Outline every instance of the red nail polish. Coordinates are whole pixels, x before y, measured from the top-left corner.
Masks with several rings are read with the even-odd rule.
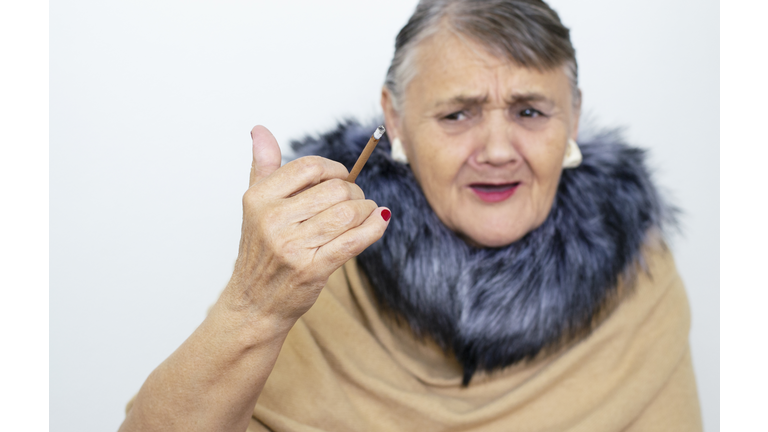
[[[388,221],[390,219],[391,215],[391,214],[390,210],[386,209],[384,209],[383,211],[382,209],[381,215],[384,220],[384,221]]]

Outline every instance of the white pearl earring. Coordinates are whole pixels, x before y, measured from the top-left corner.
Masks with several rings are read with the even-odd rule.
[[[579,148],[575,140],[569,138],[568,141],[562,165],[564,169],[565,168],[574,168],[578,167],[581,163],[583,158]]]
[[[408,160],[406,155],[404,151],[402,143],[400,139],[396,137],[391,142],[391,157],[393,160],[404,164],[408,164]]]

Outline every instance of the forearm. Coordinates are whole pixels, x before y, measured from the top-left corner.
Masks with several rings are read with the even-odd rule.
[[[244,431],[260,393],[273,367],[291,324],[257,316],[232,311],[220,302],[216,304],[207,318],[196,330],[174,353],[152,372],[142,387],[120,431],[222,431]]]
[[[245,431],[257,400],[272,369],[288,332],[298,318],[313,305],[332,272],[380,238],[387,226],[390,212],[367,199],[359,186],[344,180],[350,174],[342,164],[319,157],[301,158],[282,167],[279,146],[267,128],[255,127],[252,131],[254,156],[249,187],[243,197],[243,221],[240,246],[233,276],[221,297],[201,326],[165,361],[146,379],[120,431]]]

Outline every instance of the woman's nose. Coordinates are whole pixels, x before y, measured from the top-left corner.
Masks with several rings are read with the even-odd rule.
[[[508,122],[502,113],[496,112],[495,115],[490,115],[483,126],[485,129],[479,144],[479,148],[476,154],[476,162],[481,165],[503,166],[509,164],[513,164],[521,160],[521,156],[517,149],[513,129],[515,124]]]

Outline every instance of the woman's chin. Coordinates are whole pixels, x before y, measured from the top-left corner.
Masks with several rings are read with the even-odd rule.
[[[518,227],[508,227],[493,229],[487,229],[479,224],[469,229],[462,231],[460,235],[470,246],[481,248],[495,248],[507,246],[519,240],[527,234],[530,230],[522,229]]]
[[[527,234],[542,224],[546,218],[547,213],[537,211],[538,207],[532,204],[526,195],[522,195],[493,205],[481,203],[474,199],[464,200],[453,206],[443,217],[438,213],[439,217],[447,227],[459,235],[468,244],[474,247],[487,248],[495,248],[507,246],[521,239]]]

